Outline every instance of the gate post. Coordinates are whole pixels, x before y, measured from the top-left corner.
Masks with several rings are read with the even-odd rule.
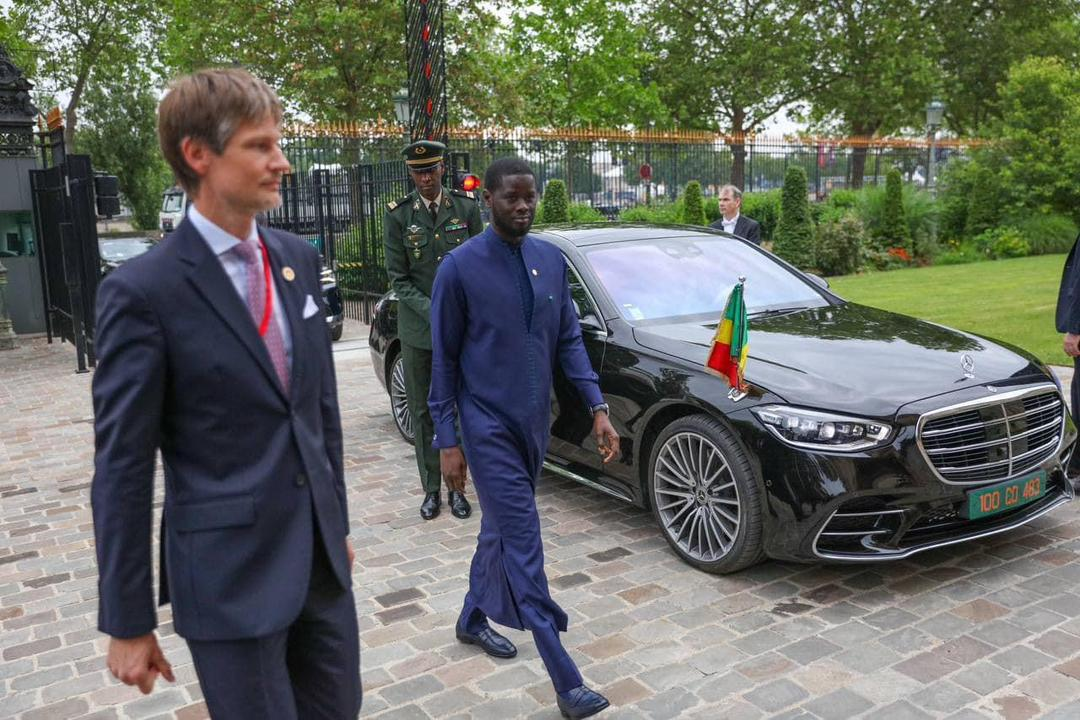
[[[447,108],[443,13],[443,0],[406,0],[406,43],[409,105],[410,112],[409,127],[412,141],[424,139],[447,143]]]
[[[13,330],[13,326],[8,314],[6,298],[7,274],[7,270],[0,261],[0,351],[16,349],[16,338]]]

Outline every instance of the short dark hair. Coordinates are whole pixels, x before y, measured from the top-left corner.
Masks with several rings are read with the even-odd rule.
[[[536,178],[532,169],[523,159],[516,157],[508,157],[495,160],[486,170],[484,178],[484,188],[492,193],[499,188],[504,177],[516,175],[528,175]]]

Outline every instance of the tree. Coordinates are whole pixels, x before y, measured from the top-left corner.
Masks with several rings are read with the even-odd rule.
[[[820,128],[868,139],[876,135],[888,134],[909,126],[921,127],[923,107],[930,96],[934,75],[931,47],[932,37],[919,12],[925,5],[917,0],[821,0],[811,18],[814,33],[820,40],[823,81],[806,96],[812,104],[807,117]],[[861,143],[852,150],[850,185],[854,188],[862,187],[867,148]]]
[[[824,78],[815,64],[816,49],[804,17],[811,4],[802,0],[746,0],[736,3],[713,0],[674,0],[654,4],[647,18],[656,61],[652,76],[674,121],[684,127],[721,130],[736,137],[731,145],[733,160],[731,183],[742,188],[745,182],[745,148],[742,137],[753,132],[783,107],[804,99],[811,88]]]
[[[556,127],[645,125],[650,121],[664,122],[668,116],[655,83],[650,81],[647,70],[654,58],[646,47],[651,30],[635,16],[636,3],[629,0],[539,0],[520,4],[513,17],[510,35],[511,59],[502,62],[517,65],[531,125]]]
[[[546,223],[564,223],[569,221],[569,198],[565,183],[557,179],[549,180],[544,190],[543,201],[543,214],[541,222]]]
[[[910,245],[911,236],[905,216],[903,202],[903,185],[900,170],[894,166],[889,169],[886,175],[885,198],[883,210],[882,224],[877,240],[881,249],[885,250],[896,247],[905,248]]]
[[[801,166],[792,165],[786,170],[782,192],[780,218],[774,236],[774,253],[801,269],[812,267],[814,260],[814,245],[813,230],[808,199],[807,174]]]
[[[149,0],[52,0],[43,4],[32,0],[11,0],[12,12],[24,18],[30,41],[45,52],[39,59],[39,77],[51,80],[36,89],[47,95],[70,94],[65,111],[65,142],[71,147],[77,127],[79,107],[88,85],[95,77],[106,78],[118,76],[128,67],[145,67],[152,56],[154,28],[161,26],[159,4]]]
[[[118,78],[112,82],[91,85],[86,92],[84,106],[84,122],[76,136],[76,151],[90,155],[94,168],[117,176],[121,192],[133,209],[135,224],[144,230],[157,227],[162,192],[172,183],[171,174],[159,150],[156,131],[157,97],[144,79],[137,78]]]
[[[683,197],[683,216],[682,221],[687,224],[700,225],[707,225],[704,210],[701,185],[699,181],[693,180],[688,183],[685,189]]]
[[[927,15],[936,35],[939,49],[938,69],[941,74],[941,91],[946,103],[946,120],[948,127],[961,136],[982,134],[990,129],[990,123],[1001,116],[998,89],[1006,80],[1010,66],[1026,58],[1058,56],[1075,66],[1080,52],[1080,3],[1075,0],[938,0],[924,5]]]

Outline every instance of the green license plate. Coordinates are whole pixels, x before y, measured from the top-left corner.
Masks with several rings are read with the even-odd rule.
[[[977,519],[1012,510],[1030,503],[1045,495],[1047,488],[1047,476],[1045,471],[1039,470],[1026,476],[987,487],[968,492],[968,519]]]

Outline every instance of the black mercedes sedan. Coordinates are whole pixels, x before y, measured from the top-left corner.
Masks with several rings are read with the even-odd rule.
[[[742,239],[696,227],[605,224],[544,229],[535,234],[564,252],[584,340],[622,442],[622,457],[603,467],[595,448],[588,411],[569,382],[557,376],[551,404],[551,442],[545,468],[626,502],[649,508],[674,551],[692,565],[716,574],[737,571],[765,558],[859,562],[895,559],[1016,528],[1071,500],[1076,492],[1065,471],[1077,435],[1058,382],[1046,366],[1019,348],[917,319],[848,302],[829,291],[825,280],[802,272]],[[724,380],[703,368],[727,295],[740,275],[744,277],[750,328],[746,394],[732,394]],[[395,423],[407,440],[411,435],[396,332],[396,300],[391,293],[380,300],[369,336],[374,369],[389,393]]]

